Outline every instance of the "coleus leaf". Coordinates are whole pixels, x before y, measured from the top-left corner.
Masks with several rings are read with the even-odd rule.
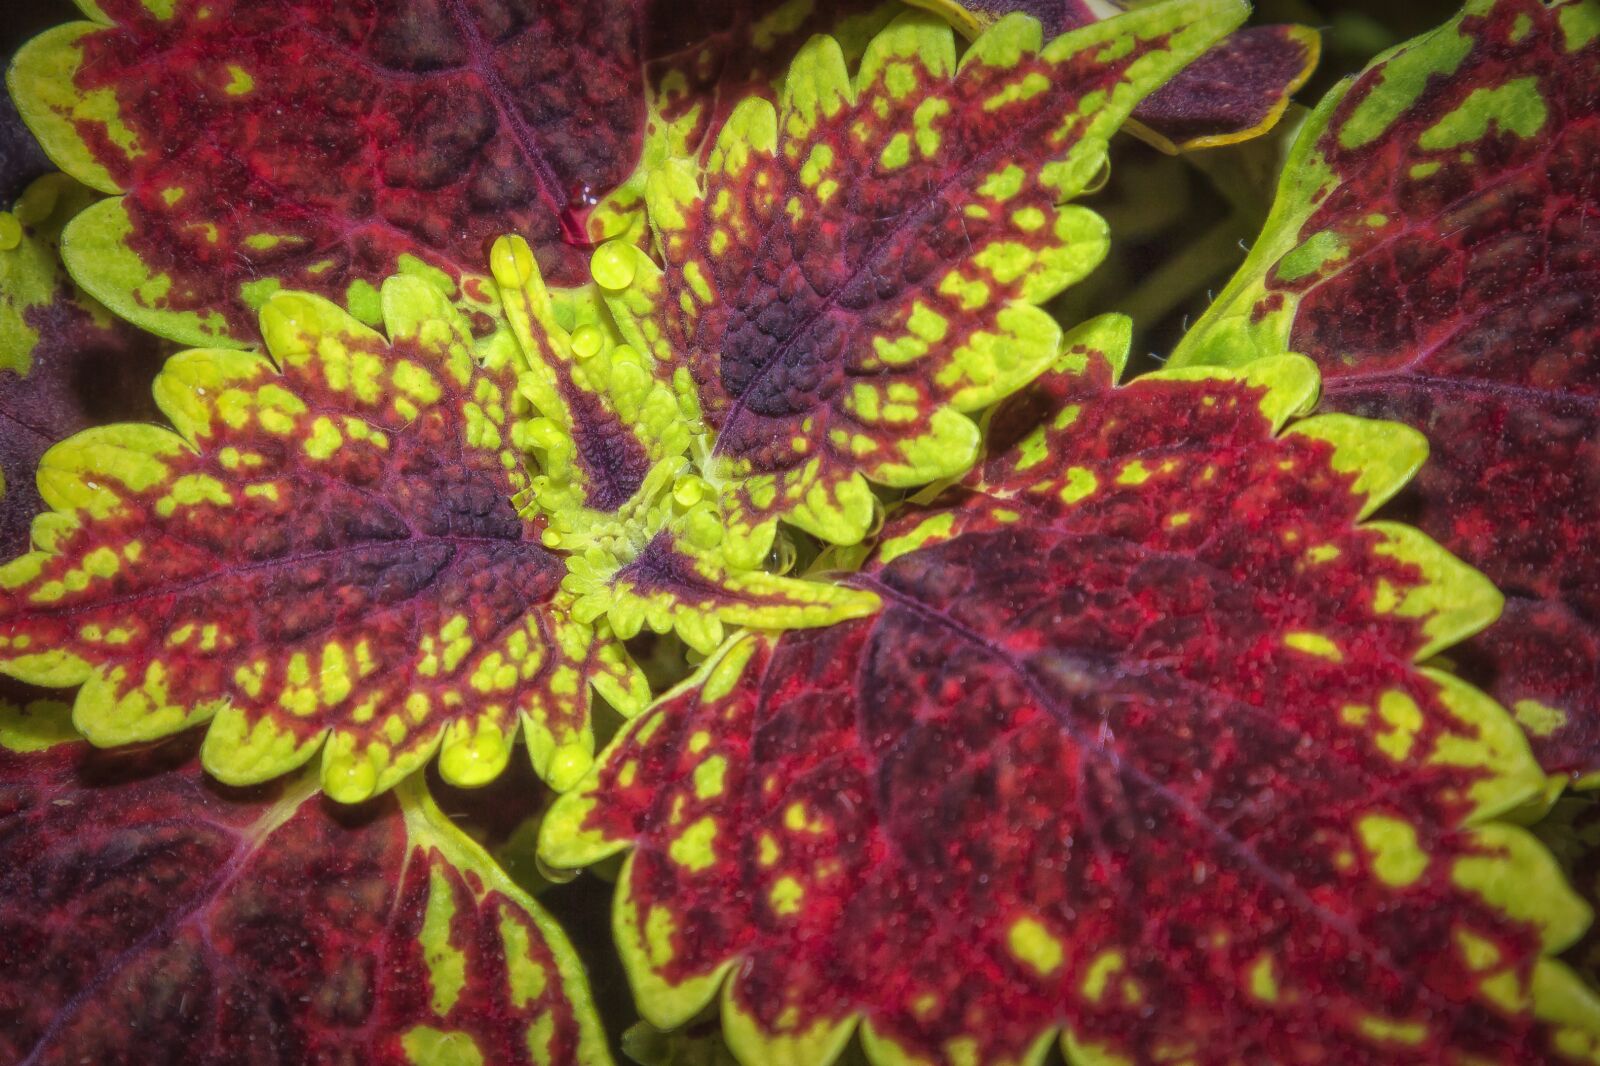
[[[116,197],[83,214],[67,233],[66,258],[81,283],[120,315],[189,345],[253,340],[255,308],[276,288],[322,292],[374,326],[379,321],[378,282],[399,270],[428,275],[470,304],[486,305],[479,274],[486,242],[510,228],[534,238],[557,274],[577,278],[583,256],[562,240],[562,211],[622,181],[636,164],[643,124],[637,2],[478,6],[466,2],[353,5],[313,0],[269,7],[236,0],[183,0],[157,9],[134,0],[104,0],[84,6],[90,19],[48,31],[21,50],[10,72],[11,92],[46,150],[70,175]]]
[[[520,723],[537,772],[558,787],[570,785],[590,762],[589,686],[625,712],[649,698],[643,678],[615,642],[572,618],[559,591],[563,562],[540,544],[537,523],[518,517],[510,499],[526,482],[509,420],[515,369],[504,361],[474,362],[466,322],[436,289],[417,278],[395,277],[381,291],[387,339],[315,295],[279,293],[267,302],[261,324],[270,355],[203,348],[174,355],[155,383],[156,400],[177,431],[127,424],[90,429],[52,448],[42,460],[38,487],[52,509],[34,524],[35,550],[0,568],[0,671],[41,686],[78,685],[74,722],[91,741],[106,745],[153,739],[211,718],[201,761],[228,784],[250,784],[285,773],[323,748],[322,783],[340,801],[359,801],[392,786],[439,750],[445,780],[466,785],[485,782],[504,768]]]
[[[1577,938],[1591,917],[1529,834],[1491,818],[1537,795],[1545,782],[1511,716],[1474,688],[1419,661],[1492,620],[1500,599],[1488,582],[1409,526],[1361,522],[1422,460],[1421,436],[1403,426],[1329,414],[1274,432],[1314,403],[1318,379],[1309,360],[1289,355],[1244,369],[1164,372],[1115,389],[1115,329],[1099,323],[1072,339],[1056,375],[998,415],[1014,445],[934,504],[898,516],[860,581],[885,599],[880,615],[818,631],[736,638],[687,683],[627,725],[580,788],[556,801],[541,836],[546,862],[577,867],[627,847],[614,924],[644,1018],[666,1028],[691,1019],[723,981],[723,1029],[741,1062],[828,1063],[860,1017],[874,1063],[1037,1063],[1059,1027],[1071,1062],[1307,1063],[1591,1061],[1600,1050],[1600,1004],[1552,954]]]
[[[1299,135],[1269,223],[1242,270],[1175,355],[1175,363],[1236,362],[1290,348],[1317,359],[1327,377],[1324,404],[1331,409],[1402,419],[1426,430],[1435,454],[1405,505],[1418,523],[1494,580],[1510,597],[1504,620],[1467,652],[1462,666],[1519,714],[1547,770],[1578,776],[1600,772],[1600,551],[1591,532],[1600,521],[1600,496],[1588,474],[1600,453],[1600,307],[1593,282],[1600,270],[1594,235],[1600,202],[1600,6],[1589,0],[1549,5],[1532,0],[1475,0],[1451,23],[1388,54],[1323,102]]]
[[[106,753],[59,738],[65,715],[0,708],[0,1055],[18,1063],[314,1061],[353,1060],[374,1063],[610,1063],[579,960],[555,922],[443,816],[416,778],[359,812],[334,809],[316,793],[314,776],[247,791],[220,788],[202,773],[189,738],[140,753]]]
[[[1309,26],[1274,25],[1244,28],[1229,35],[1134,108],[1131,130],[1168,153],[1232,144],[1263,135],[1276,126],[1294,95],[1316,69],[1321,50],[1320,34]],[[1005,15],[1020,12],[1039,18],[1047,33],[1058,34],[1107,18],[1106,7],[1082,0],[907,0],[943,14],[970,36],[975,36]]]
[[[117,313],[185,344],[236,343],[255,339],[255,308],[277,287],[323,293],[374,326],[379,320],[377,285],[398,270],[430,277],[470,307],[493,307],[480,275],[486,243],[507,230],[528,236],[558,282],[582,280],[583,213],[594,199],[625,179],[638,162],[644,119],[639,41],[642,5],[631,0],[481,6],[462,0],[353,5],[312,0],[268,7],[239,0],[183,0],[153,7],[136,0],[84,0],[91,21],[60,26],[27,44],[13,63],[8,83],[27,121],[57,164],[96,190],[126,194],[87,211],[67,233],[66,256],[75,276]]]
[[[461,0],[352,6],[301,0],[288,9],[183,0],[160,12],[134,0],[82,5],[93,22],[70,24],[39,37],[19,54],[8,80],[26,118],[56,162],[94,188],[126,196],[100,206],[73,229],[67,255],[76,275],[120,314],[184,343],[242,343],[254,340],[255,308],[277,287],[317,292],[377,325],[376,286],[397,270],[429,277],[471,310],[493,314],[492,294],[481,275],[483,249],[494,236],[513,230],[530,239],[557,285],[580,282],[590,234],[620,235],[638,225],[643,167],[666,151],[695,149],[708,120],[784,66],[805,36],[819,29],[853,28],[876,3],[834,0],[796,19],[794,5],[732,0],[732,22],[684,18],[678,5],[630,0],[503,5],[487,8]]]
[[[51,445],[96,421],[153,416],[149,388],[164,348],[159,340],[115,319],[71,282],[60,262],[57,250],[61,226],[94,196],[67,176],[53,173],[31,183],[11,212],[0,212],[0,493],[0,556],[9,557],[27,548],[29,523],[42,505],[32,476],[42,454]]]
[[[687,369],[704,427],[705,478],[722,492],[732,552],[748,565],[765,555],[780,517],[829,542],[853,544],[874,524],[876,505],[869,483],[912,486],[964,471],[977,453],[979,430],[965,414],[993,403],[1037,375],[1055,354],[1060,329],[1037,305],[1091,270],[1106,252],[1105,225],[1086,208],[1058,205],[1080,192],[1102,164],[1107,139],[1134,103],[1243,18],[1244,7],[1229,0],[1177,0],[1094,25],[1043,45],[1038,22],[1020,15],[1003,20],[970,47],[958,66],[950,28],[922,12],[904,16],[869,44],[853,79],[836,41],[817,37],[797,57],[776,107],[762,99],[744,101],[723,126],[707,159],[672,159],[650,176],[647,205],[667,270],[661,271],[642,253],[610,243],[597,251],[594,270],[627,340],[680,380]]]
[[[518,237],[497,241],[490,258],[505,313],[528,365],[518,387],[534,415],[518,430],[540,469],[527,486],[528,505],[545,519],[544,542],[566,553],[568,572],[561,587],[574,597],[573,616],[586,623],[603,618],[617,636],[628,640],[648,625],[655,633],[673,631],[703,654],[722,643],[725,624],[783,629],[826,624],[871,613],[879,604],[873,594],[838,585],[786,578],[729,557],[715,492],[695,473],[686,452],[693,441],[694,399],[686,371],[675,384],[661,380],[650,356],[620,341],[602,304],[579,297],[562,306],[546,288],[530,247]]]

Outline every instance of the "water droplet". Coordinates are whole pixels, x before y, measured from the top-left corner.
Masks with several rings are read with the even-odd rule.
[[[491,248],[490,262],[492,271],[498,284],[508,288],[519,288],[528,285],[537,272],[536,262],[530,247],[522,238],[513,236],[499,238]]]
[[[591,273],[598,284],[607,289],[618,290],[626,288],[634,279],[636,268],[633,249],[624,242],[615,241],[604,244],[595,251],[591,262]]]
[[[697,503],[703,498],[705,486],[701,479],[693,475],[682,475],[677,480],[673,489],[674,499],[682,506],[686,508],[691,507]]]
[[[0,250],[8,251],[14,249],[20,245],[23,235],[23,227],[15,215],[9,212],[0,212]]]
[[[572,347],[575,354],[579,359],[587,359],[592,357],[600,351],[603,345],[604,337],[600,329],[590,324],[586,324],[577,328],[572,335]]]

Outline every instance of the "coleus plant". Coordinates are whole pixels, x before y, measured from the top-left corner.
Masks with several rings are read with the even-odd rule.
[[[1511,544],[1554,544],[1565,570],[1534,584],[1535,619],[1585,615],[1581,487],[1506,509],[1493,476],[1533,496],[1553,476],[1547,436],[1581,445],[1596,308],[1588,295],[1600,4],[1486,0],[1337,89],[1300,129],[1266,233],[1169,366],[1124,383],[1133,324],[1114,313],[1065,329],[1041,306],[1095,268],[1109,246],[1105,223],[1074,200],[1098,180],[1116,129],[1209,81],[1237,104],[1231,133],[1173,125],[1170,145],[1269,126],[1316,51],[1299,30],[1245,31],[1237,0],[1169,0],[1121,14],[1031,5],[748,5],[674,24],[650,8],[297,5],[291,17],[245,5],[116,1],[24,49],[9,84],[48,152],[89,187],[61,243],[70,276],[115,312],[180,342],[151,389],[165,426],[116,422],[79,431],[40,457],[31,548],[0,568],[0,673],[38,688],[0,694],[0,1041],[16,1061],[319,1059],[443,1063],[607,1061],[582,963],[548,911],[440,811],[430,779],[482,789],[520,756],[559,796],[538,831],[538,858],[557,877],[617,856],[614,938],[641,1016],[685,1036],[629,1041],[643,1055],[821,1065],[850,1051],[875,1063],[1038,1063],[1057,1045],[1072,1064],[1600,1061],[1600,995],[1557,955],[1582,939],[1593,914],[1526,823],[1583,767],[1581,685],[1550,696],[1547,664],[1493,651],[1535,643]],[[1581,874],[1582,819],[1543,832]],[[1557,665],[1597,666],[1576,640]]]

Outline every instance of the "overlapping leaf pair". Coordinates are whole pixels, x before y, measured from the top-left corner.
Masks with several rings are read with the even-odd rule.
[[[51,444],[97,421],[143,416],[151,408],[148,385],[166,348],[159,340],[115,318],[78,288],[62,267],[58,249],[62,229],[94,196],[66,175],[50,174],[31,182],[10,211],[0,211],[0,430],[0,554],[8,557],[27,548],[28,523],[41,505],[32,480],[39,458]]]

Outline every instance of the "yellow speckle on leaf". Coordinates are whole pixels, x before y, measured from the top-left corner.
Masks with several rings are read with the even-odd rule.
[[[1007,941],[1011,954],[1041,976],[1049,976],[1060,968],[1064,960],[1064,951],[1062,943],[1045,925],[1033,918],[1025,916],[1014,921],[1008,930]]]
[[[1089,1002],[1097,1004],[1101,1002],[1112,978],[1125,967],[1125,959],[1121,951],[1112,950],[1102,952],[1094,958],[1087,969],[1081,988],[1082,994]]]
[[[1066,472],[1059,496],[1062,501],[1069,504],[1075,503],[1093,494],[1098,486],[1097,478],[1091,470],[1083,467],[1070,467]]]
[[[223,91],[231,96],[240,96],[248,94],[254,89],[255,81],[251,74],[242,67],[231,62],[225,66],[229,79]]]
[[[714,845],[718,826],[713,818],[705,816],[692,823],[677,836],[668,847],[668,854],[673,861],[691,872],[699,872],[711,867],[716,861]]]
[[[722,793],[727,766],[727,759],[720,754],[712,756],[697,766],[693,775],[694,787],[697,798],[704,800],[714,798]]]
[[[804,894],[804,887],[794,877],[784,876],[776,881],[769,893],[769,901],[774,912],[781,916],[788,916],[797,913],[800,909]]]
[[[1569,715],[1563,710],[1532,699],[1521,699],[1514,704],[1513,710],[1515,718],[1525,731],[1531,735],[1542,738],[1551,736],[1567,724]]]
[[[1356,828],[1364,846],[1371,858],[1373,872],[1386,884],[1399,888],[1407,887],[1419,880],[1426,871],[1430,861],[1428,856],[1420,847],[1416,831],[1409,823],[1385,815],[1368,815],[1358,821]]]
[[[1249,991],[1252,997],[1264,1003],[1277,1003],[1280,997],[1280,989],[1273,960],[1270,955],[1262,954],[1252,964],[1248,972]]]
[[[1406,693],[1395,690],[1383,692],[1378,705],[1378,715],[1390,728],[1376,737],[1377,747],[1397,762],[1406,760],[1423,725],[1423,715],[1417,703]]]
[[[1309,631],[1296,631],[1285,634],[1282,642],[1289,648],[1336,663],[1343,662],[1343,654],[1336,643],[1323,634]]]

